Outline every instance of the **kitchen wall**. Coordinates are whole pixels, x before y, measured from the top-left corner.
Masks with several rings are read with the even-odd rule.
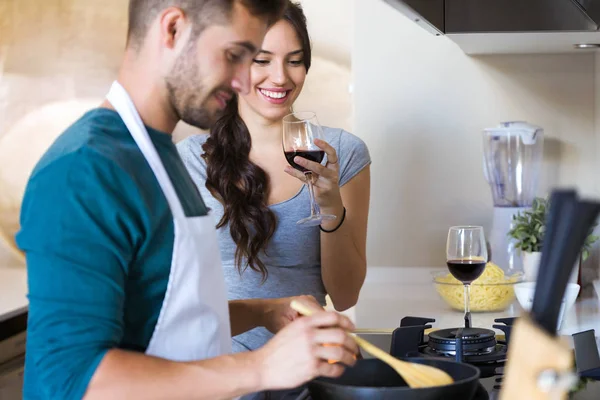
[[[592,53],[573,55],[469,57],[445,37],[433,37],[380,0],[302,0],[311,32],[315,59],[305,89],[294,108],[317,110],[322,123],[351,130],[367,142],[373,159],[368,252],[370,266],[443,266],[446,229],[452,224],[473,223],[488,227],[491,221],[491,198],[481,170],[481,129],[505,120],[522,119],[545,127],[547,136],[545,169],[540,195],[553,185],[574,185],[587,194],[600,193],[600,156],[600,107],[599,59]],[[100,100],[114,77],[120,61],[126,26],[126,0],[49,0],[41,3],[35,0],[1,0],[0,5],[0,188],[1,219],[16,224],[20,196],[29,172],[48,144],[75,118]],[[182,123],[175,132],[175,140],[200,132]],[[0,263],[13,262],[11,255],[0,245]],[[596,269],[597,256],[586,263]],[[355,87],[352,95],[348,93],[349,86]]]
[[[575,186],[585,194],[600,195],[600,119],[597,101],[600,90],[595,72],[598,68],[594,53],[571,55],[506,56],[468,57],[448,38],[433,36],[380,0],[355,0],[352,62],[354,78],[355,132],[368,143],[372,158],[372,202],[370,211],[368,257],[370,266],[444,266],[446,232],[449,226],[459,224],[491,225],[492,207],[490,191],[482,173],[482,151],[481,130],[507,120],[523,120],[545,127],[546,145],[544,173],[539,193],[543,195],[552,186]],[[597,261],[592,258],[589,262],[596,269]]]

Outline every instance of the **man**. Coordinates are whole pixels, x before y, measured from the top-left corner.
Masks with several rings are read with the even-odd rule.
[[[18,244],[27,254],[30,303],[24,391],[24,399],[214,399],[231,398],[252,392],[295,387],[319,375],[338,376],[343,367],[327,363],[330,358],[351,366],[356,347],[344,332],[354,328],[349,320],[334,313],[319,312],[312,317],[296,319],[286,300],[227,302],[215,232],[215,221],[211,219],[169,136],[179,120],[207,129],[235,92],[249,91],[249,66],[270,24],[278,18],[284,6],[283,0],[131,0],[127,48],[118,78],[101,107],[85,114],[52,145],[33,171],[23,201]],[[231,336],[261,325],[279,333],[259,351],[230,355]]]

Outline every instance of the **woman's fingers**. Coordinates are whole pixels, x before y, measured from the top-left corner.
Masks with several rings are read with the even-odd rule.
[[[334,148],[329,144],[323,140],[318,139],[314,139],[314,144],[323,150],[324,150],[327,155],[328,164],[329,164],[333,165],[338,163],[338,159],[337,154]]]
[[[294,177],[306,183],[306,175],[290,166],[286,166],[284,170],[285,172]]]

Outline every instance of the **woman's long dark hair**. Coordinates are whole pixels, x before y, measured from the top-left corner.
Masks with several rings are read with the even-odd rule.
[[[207,173],[206,188],[224,205],[224,213],[216,228],[229,224],[230,234],[236,245],[235,262],[240,274],[248,267],[262,274],[263,282],[269,274],[260,257],[273,235],[277,224],[276,215],[268,208],[269,178],[265,171],[250,161],[249,156],[252,145],[251,138],[248,128],[238,113],[238,103],[237,98],[230,102],[221,117],[212,128],[209,137],[203,146],[203,156],[207,164]],[[294,29],[302,46],[303,54],[303,63],[308,73],[311,63],[311,46],[304,13],[300,5],[288,1],[287,7],[282,19],[290,24]]]

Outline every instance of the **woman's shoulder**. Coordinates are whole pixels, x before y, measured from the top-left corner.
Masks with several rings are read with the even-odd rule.
[[[189,136],[188,136],[176,143],[176,146],[179,152],[182,153],[188,152],[199,153],[197,152],[203,153],[202,145],[207,141],[209,134],[194,134]]]
[[[345,130],[342,128],[337,128],[333,127],[323,126],[323,130],[325,141],[331,145],[339,152],[340,149],[367,148],[365,142],[359,137],[350,132]]]
[[[177,149],[182,160],[185,165],[192,174],[195,171],[199,172],[205,170],[205,161],[202,157],[204,151],[202,147],[209,135],[205,134],[198,134],[189,136],[180,141],[176,145]]]
[[[202,147],[207,140],[209,136],[208,134],[194,134],[196,135],[191,135],[183,139],[176,144],[177,149],[183,159],[196,159],[194,158],[202,159],[201,157],[204,152]]]
[[[359,137],[341,128],[335,128],[324,126],[323,129],[325,141],[334,147],[339,156],[346,155],[359,154],[361,159],[362,158],[370,159],[369,151],[365,142]]]
[[[371,164],[371,157],[366,143],[359,137],[343,129],[339,128],[323,127],[325,139],[335,149],[339,159],[340,165],[340,187],[345,184],[368,165]]]

